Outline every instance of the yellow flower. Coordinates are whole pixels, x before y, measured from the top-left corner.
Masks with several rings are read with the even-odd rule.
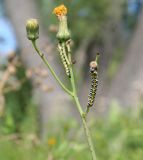
[[[54,7],[53,13],[58,16],[62,16],[67,14],[67,9],[63,4],[59,6],[55,8]]]
[[[53,137],[48,140],[48,145],[51,146],[55,145],[56,143],[56,139]]]
[[[58,17],[59,23],[59,27],[57,35],[57,38],[60,42],[69,40],[71,37],[70,33],[68,29],[67,20],[67,15],[66,17],[67,11],[67,9],[63,4],[59,6],[55,8],[54,7],[53,13]]]

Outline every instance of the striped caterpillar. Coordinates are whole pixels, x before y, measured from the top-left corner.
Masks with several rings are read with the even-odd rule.
[[[97,66],[97,62],[96,61],[92,61],[90,64],[90,68],[91,82],[91,86],[90,91],[88,97],[88,101],[87,106],[88,108],[93,106],[94,101],[97,89],[98,83],[98,79]]]
[[[66,54],[65,45],[64,44],[60,44],[59,42],[58,46],[58,50],[61,58],[61,60],[64,66],[66,74],[70,79],[71,77],[70,70],[69,66],[69,64],[70,66],[69,61]]]

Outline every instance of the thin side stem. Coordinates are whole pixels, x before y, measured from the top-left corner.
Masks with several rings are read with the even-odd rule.
[[[69,89],[68,90],[65,86],[59,79],[54,71],[48,62],[43,53],[42,54],[36,45],[36,42],[34,41],[32,41],[33,47],[34,47],[38,54],[47,66],[51,72],[54,77],[62,88],[70,95],[72,96],[76,104],[76,106],[80,114],[82,121],[86,137],[87,137],[87,141],[89,146],[90,152],[91,150],[92,160],[96,160],[96,156],[93,145],[89,131],[86,121],[85,113],[84,113],[79,101],[77,94],[75,83],[74,75],[72,67],[72,64],[69,65],[70,69],[71,77],[70,79],[73,92],[72,90],[72,93]],[[68,57],[71,62],[71,56],[69,51],[68,56]],[[66,52],[65,49],[64,52]]]
[[[90,110],[90,107],[87,107],[85,113],[86,117],[89,112]]]
[[[70,95],[73,97],[73,93],[62,83],[52,68],[48,62],[44,55],[38,48],[36,44],[36,41],[32,41],[33,46],[38,54],[49,69],[51,73],[54,77],[61,87],[62,89],[63,87],[63,91],[64,90]]]

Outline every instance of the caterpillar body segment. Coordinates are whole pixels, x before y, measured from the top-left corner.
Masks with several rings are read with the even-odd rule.
[[[88,97],[88,101],[87,106],[88,108],[93,106],[93,105],[95,98],[98,85],[98,76],[97,69],[97,65],[96,61],[92,61],[90,64],[90,70],[91,80],[91,84],[90,91]]]
[[[68,40],[66,43],[66,49],[68,56],[68,58],[70,62],[70,64],[72,64],[71,60],[72,62],[71,57],[71,51],[70,44],[71,40]]]
[[[71,77],[69,65],[69,63],[65,50],[65,45],[58,44],[58,49],[61,59],[62,63],[63,63],[66,74],[70,79]]]

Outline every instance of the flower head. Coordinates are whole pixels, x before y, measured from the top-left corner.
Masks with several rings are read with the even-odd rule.
[[[59,6],[55,8],[54,7],[53,13],[58,16],[63,16],[67,14],[67,9],[63,4]]]
[[[32,19],[28,20],[26,25],[27,37],[29,40],[35,40],[39,38],[39,25],[37,20],[35,19]]]
[[[55,145],[56,143],[56,139],[53,137],[51,137],[48,141],[48,145],[51,146]]]
[[[60,41],[65,41],[69,40],[71,36],[70,37],[70,33],[68,29],[67,20],[67,15],[66,17],[67,11],[67,9],[63,4],[59,6],[55,8],[54,7],[53,13],[58,17],[59,21],[59,29],[57,35],[57,39]]]

